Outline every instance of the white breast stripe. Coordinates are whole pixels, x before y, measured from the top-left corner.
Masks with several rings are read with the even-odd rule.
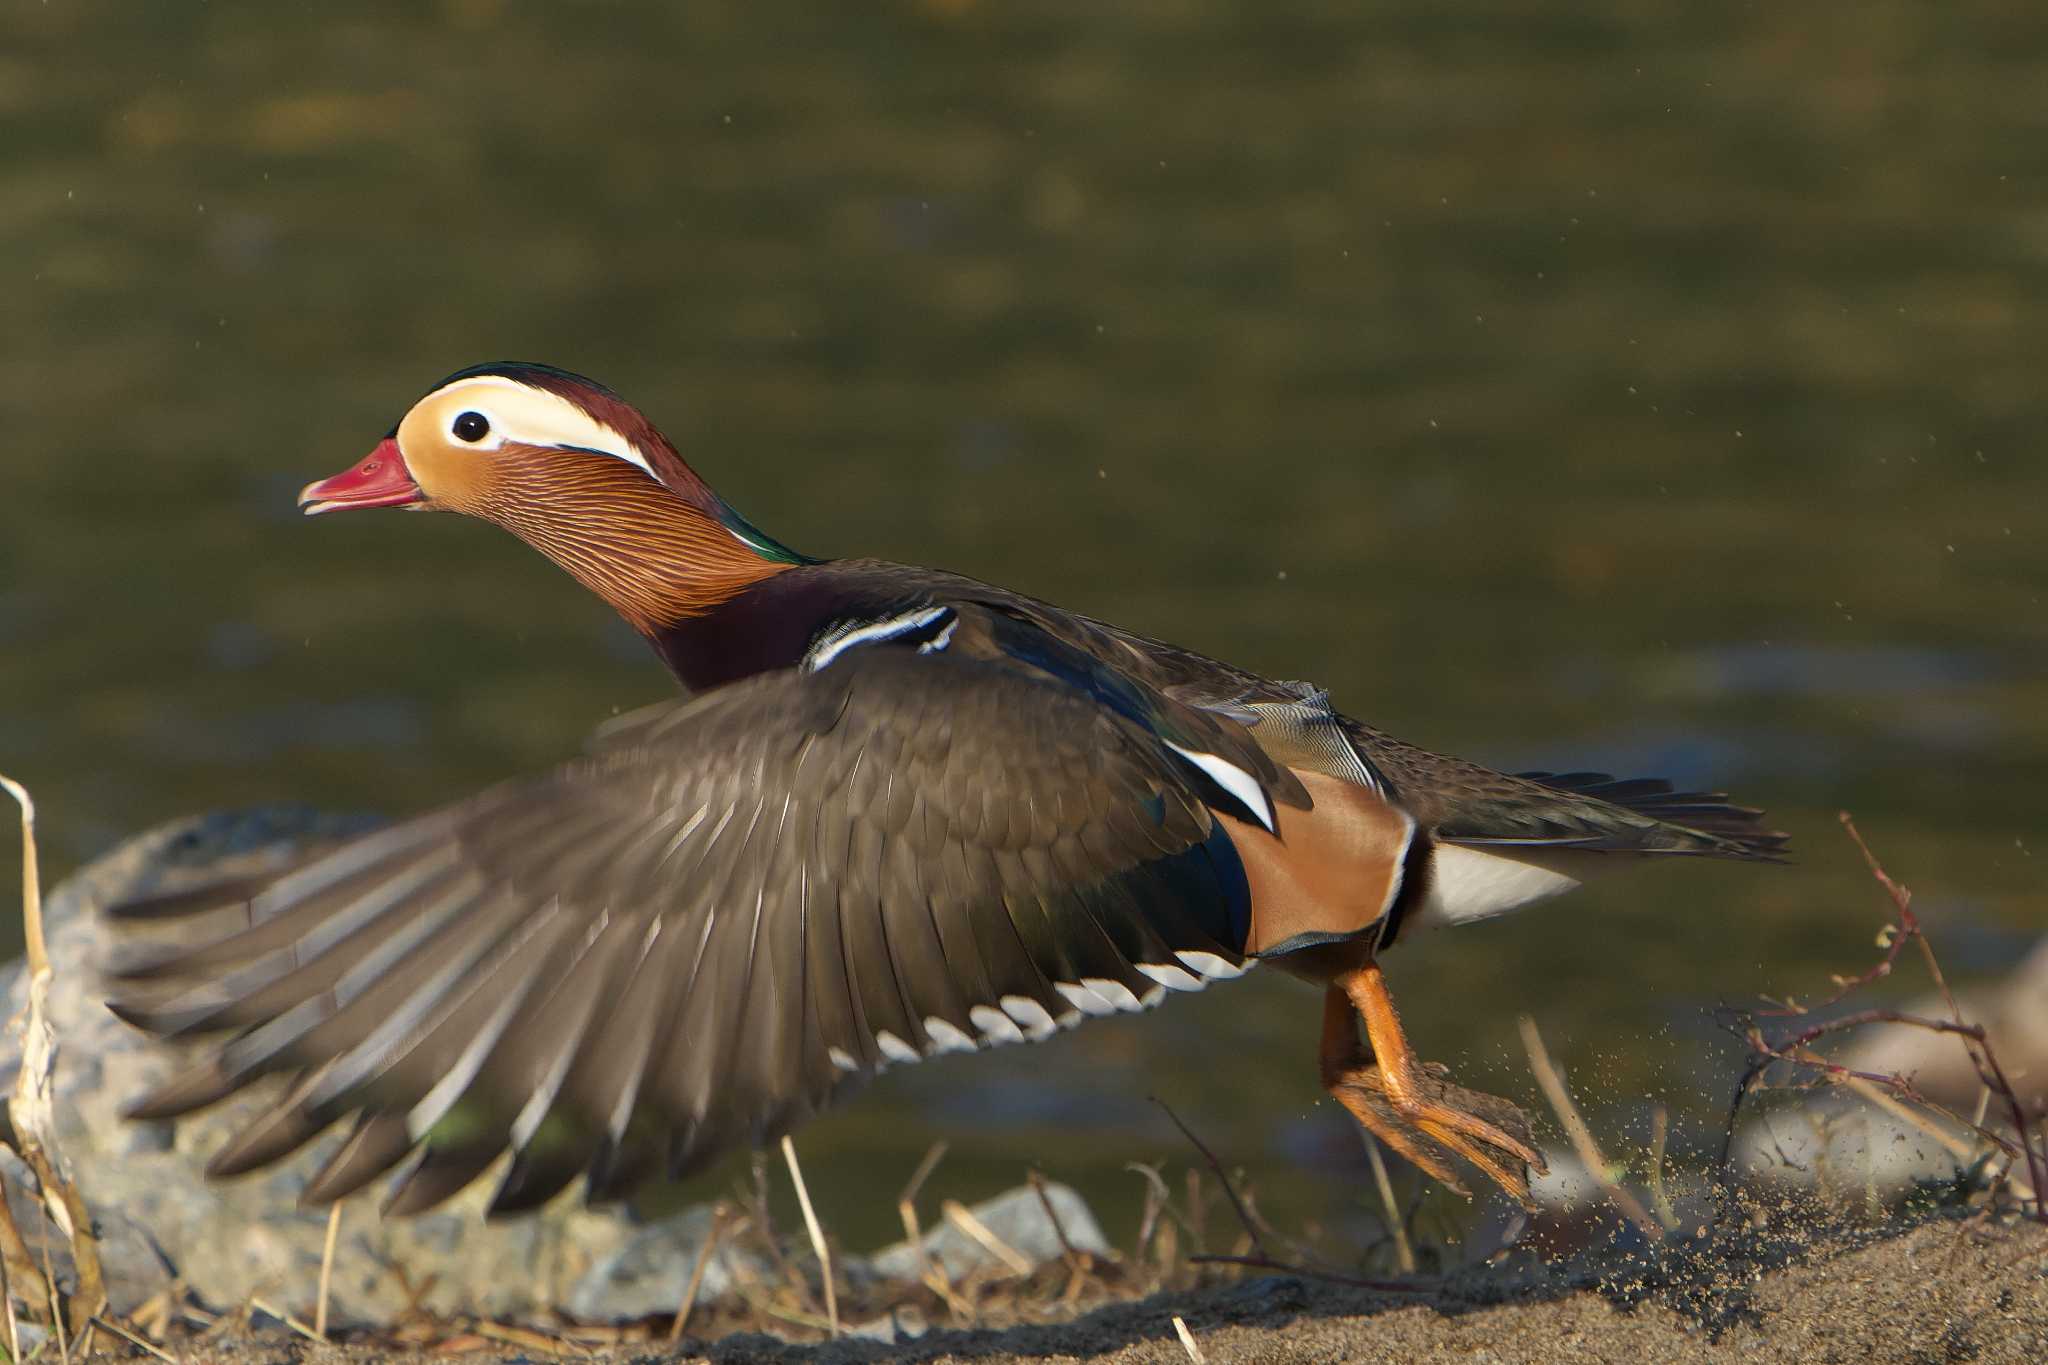
[[[1244,805],[1270,833],[1277,833],[1276,821],[1269,801],[1257,780],[1244,770],[1216,755],[1192,751],[1166,741],[1168,747],[1205,773]]]

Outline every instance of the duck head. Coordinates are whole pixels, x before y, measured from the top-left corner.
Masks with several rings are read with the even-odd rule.
[[[454,511],[501,525],[559,564],[647,635],[701,614],[757,579],[806,560],[742,519],[695,473],[647,417],[604,385],[550,366],[503,361],[458,371],[421,398],[361,462],[337,475],[306,485],[298,501],[307,515],[374,507]]]

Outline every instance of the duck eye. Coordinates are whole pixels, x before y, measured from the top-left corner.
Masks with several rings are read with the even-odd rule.
[[[456,417],[452,425],[453,434],[463,441],[473,443],[481,440],[489,434],[490,424],[488,420],[482,413],[474,411],[465,411]]]

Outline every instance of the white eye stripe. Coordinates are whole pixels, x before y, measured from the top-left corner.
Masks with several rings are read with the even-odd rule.
[[[577,448],[619,459],[658,479],[646,456],[619,431],[602,423],[565,398],[499,375],[466,377],[430,394],[424,403],[447,397],[459,400],[442,405],[442,432],[456,448],[492,452],[511,444],[551,448]],[[466,441],[454,431],[456,422],[466,412],[476,412],[489,423],[489,430],[481,440]]]

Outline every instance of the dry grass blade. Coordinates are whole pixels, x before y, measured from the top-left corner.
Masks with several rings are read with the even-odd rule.
[[[48,999],[54,976],[44,933],[33,798],[19,782],[0,774],[0,785],[20,807],[22,843],[22,909],[29,1001],[20,1022],[21,1060],[14,1092],[6,1104],[19,1155],[37,1177],[46,1214],[70,1239],[78,1289],[68,1307],[77,1322],[101,1313],[107,1302],[98,1250],[83,1197],[69,1176],[56,1141],[54,1080],[57,1040],[48,1016]],[[9,1214],[0,1230],[0,1252],[25,1251]],[[53,1276],[46,1274],[53,1322],[62,1319]]]
[[[724,1235],[732,1214],[731,1208],[723,1201],[714,1206],[712,1225],[696,1258],[682,1300],[667,1332],[666,1341],[672,1346],[679,1341],[694,1309],[708,1267]]]
[[[1386,1224],[1395,1243],[1398,1270],[1405,1274],[1413,1274],[1417,1268],[1417,1261],[1395,1198],[1387,1168],[1377,1140],[1361,1128],[1377,1191],[1384,1211]]]
[[[179,1357],[122,1326],[117,1322],[96,1314],[90,1321],[93,1325],[125,1340],[146,1352],[173,1365],[182,1365]]]
[[[280,1308],[272,1305],[264,1299],[252,1296],[248,1301],[248,1307],[261,1312],[283,1323],[293,1331],[311,1341],[324,1343],[312,1327]]]
[[[835,1339],[841,1334],[834,1270],[831,1254],[808,1192],[792,1139],[786,1135],[781,1140],[781,1148],[793,1182],[809,1237],[820,1264],[830,1334]]]
[[[1181,1316],[1174,1315],[1172,1322],[1181,1345],[1189,1360],[1195,1365],[1206,1365],[1206,1357],[1195,1340],[1192,1333]]]
[[[588,1348],[565,1337],[554,1336],[529,1329],[487,1321],[478,1321],[473,1324],[471,1330],[478,1336],[557,1356],[568,1354],[586,1357],[594,1353]]]
[[[1668,1111],[1663,1104],[1654,1106],[1652,1117],[1652,1140],[1648,1180],[1653,1209],[1660,1223],[1669,1231],[1675,1231],[1679,1225],[1679,1220],[1666,1188],[1664,1178],[1664,1169],[1669,1127]]]
[[[314,1331],[321,1339],[326,1340],[333,1266],[337,1247],[343,1204],[338,1200],[330,1205],[317,1286],[314,1325]]]
[[[35,807],[29,792],[19,782],[0,774],[0,789],[6,790],[19,806],[23,844],[22,861],[22,903],[26,962],[32,976],[49,971],[50,967],[43,927],[37,851],[35,837]]]
[[[1567,1134],[1577,1156],[1614,1206],[1652,1242],[1662,1241],[1666,1230],[1650,1216],[1637,1199],[1617,1183],[1588,1126],[1580,1115],[1550,1057],[1533,1018],[1523,1014],[1518,1022],[1530,1063],[1540,1087]]]
[[[45,1208],[46,1225],[42,1242],[43,1273],[48,1302],[51,1307],[51,1325],[59,1345],[60,1357],[69,1365],[70,1351],[64,1321],[64,1315],[59,1306],[61,1302],[51,1258],[51,1239],[47,1225],[47,1208]]]
[[[8,1360],[12,1362],[20,1362],[22,1358],[20,1346],[19,1321],[14,1306],[14,1298],[11,1273],[8,1268],[5,1256],[0,1256],[0,1304],[4,1304],[4,1313],[7,1332]],[[4,1182],[0,1182],[0,1209],[4,1209],[8,1198]],[[8,1226],[12,1228],[11,1213],[8,1217]],[[18,1229],[15,1234],[18,1239]]]
[[[1020,1276],[1029,1275],[1034,1267],[1032,1262],[1006,1243],[963,1205],[955,1200],[946,1200],[942,1206],[944,1215],[967,1235],[1003,1262],[1008,1269]]]
[[[942,1140],[932,1144],[906,1184],[899,1197],[897,1207],[907,1243],[916,1252],[921,1264],[924,1279],[928,1282],[934,1277],[934,1269],[923,1243],[920,1221],[917,1215],[915,1201],[923,1186],[945,1154],[948,1145]]]

